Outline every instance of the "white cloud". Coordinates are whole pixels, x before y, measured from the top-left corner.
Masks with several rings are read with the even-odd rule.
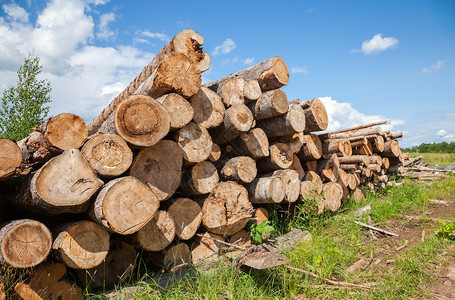
[[[381,34],[377,34],[370,40],[366,40],[363,42],[360,50],[356,49],[355,49],[350,52],[362,52],[366,55],[375,54],[377,54],[388,49],[392,49],[396,48],[399,41],[395,38],[391,37],[387,37],[383,38]]]
[[[236,63],[240,60],[239,59],[238,57],[233,57],[235,58],[226,59],[221,62],[222,65],[227,65],[232,63]]]
[[[103,14],[100,16],[99,31],[96,35],[98,38],[102,39],[107,40],[115,35],[114,31],[110,30],[109,27],[109,23],[113,22],[116,18],[115,14],[113,12],[109,13]]]
[[[305,65],[305,67],[292,67],[291,69],[291,73],[294,74],[300,74],[298,73],[304,74],[308,74],[308,69]]]
[[[439,60],[431,66],[426,68],[422,69],[421,74],[427,74],[439,71],[447,61],[448,60]]]
[[[255,59],[254,57],[250,57],[252,58],[248,58],[244,60],[243,59],[243,64],[248,65],[252,65]]]
[[[436,134],[438,136],[442,137],[446,135],[447,135],[447,131],[443,129],[439,130]]]
[[[161,40],[165,42],[169,42],[170,41],[170,37],[168,35],[161,33],[152,33],[146,30],[147,31],[143,31],[141,34],[147,37]]]
[[[103,5],[107,4],[110,0],[86,0],[86,3],[89,4],[93,4],[94,6]]]
[[[2,5],[2,8],[5,12],[10,20],[23,23],[28,22],[28,13],[21,7],[14,3],[10,3],[12,4],[6,4]]]
[[[227,54],[234,50],[236,46],[235,42],[232,39],[228,38],[222,43],[224,44],[218,46],[217,45],[212,53],[212,55],[225,54]]]

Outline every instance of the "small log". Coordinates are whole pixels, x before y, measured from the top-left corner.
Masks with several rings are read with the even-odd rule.
[[[60,261],[70,268],[77,269],[88,269],[95,268],[103,262],[109,250],[110,240],[110,236],[102,227],[95,223],[90,221],[79,221],[60,225],[58,229],[53,232],[55,237],[56,237],[52,245],[53,251]]]
[[[201,126],[208,129],[213,128],[220,126],[223,122],[225,113],[225,108],[221,99],[216,93],[206,87],[202,86],[196,94],[191,97],[189,101],[194,110],[194,116],[193,118],[196,123]]]
[[[333,212],[337,211],[340,207],[341,205],[341,201],[343,197],[343,189],[341,185],[337,183],[333,182],[331,182],[323,185],[323,189],[322,193],[324,198],[324,209],[329,210]]]
[[[174,240],[175,234],[175,224],[174,220],[170,214],[166,211],[158,210],[152,219],[143,227],[135,233],[133,234],[132,239],[133,243],[141,248],[146,250],[155,252],[160,251],[166,248]]]
[[[176,266],[183,264],[187,264],[191,263],[191,253],[189,248],[187,244],[183,243],[179,243],[175,245],[166,250],[165,254],[164,254],[162,266],[163,264],[164,268],[168,270],[173,268]]]
[[[351,143],[351,147],[354,148],[358,148],[364,146],[368,143],[368,140],[363,136],[359,137],[354,137],[356,138],[360,138],[359,140],[352,142]]]
[[[201,262],[216,261],[218,257],[219,252],[222,247],[222,244],[217,242],[218,241],[224,242],[223,237],[212,233],[206,232],[202,236],[198,237],[196,243],[192,248],[191,252],[192,262],[195,266],[196,265]]]
[[[321,194],[323,185],[322,181],[320,177],[316,172],[310,171],[308,171],[305,177],[305,181],[310,181],[314,184],[316,193],[319,194]]]
[[[183,192],[187,195],[201,195],[210,193],[215,188],[219,181],[218,173],[216,168],[211,162],[207,161],[203,161],[189,168],[184,172],[182,177],[181,188]]]
[[[359,188],[355,188],[352,192],[352,196],[355,202],[356,203],[358,204],[359,203],[366,199],[366,193],[363,189]]]
[[[357,148],[355,152],[356,154],[372,156],[374,152],[372,144],[367,140],[366,144],[362,145],[358,147]]]
[[[263,130],[259,128],[255,128],[246,133],[244,133],[229,143],[231,147],[231,153],[235,155],[244,155],[252,157],[253,159],[257,159],[269,156],[269,142],[267,136]]]
[[[372,177],[373,173],[373,171],[372,170],[367,168],[363,168],[362,170],[361,168],[361,174],[363,177],[367,177],[368,178]]]
[[[305,128],[305,114],[303,109],[298,105],[290,105],[287,112],[281,115],[259,121],[257,125],[258,127],[262,128],[269,138],[273,138],[278,137],[292,135],[296,133],[302,133]],[[301,149],[297,149],[296,153],[297,151]]]
[[[372,155],[374,156],[369,156],[370,160],[370,162],[369,163],[365,163],[365,165],[372,164],[377,164],[381,166],[383,165],[383,158],[377,155]]]
[[[256,162],[251,158],[247,156],[239,156],[231,159],[226,162],[220,172],[221,176],[224,180],[228,180],[237,181],[243,184],[252,182],[256,177],[257,173]]]
[[[99,288],[106,288],[111,287],[118,283],[122,283],[128,280],[131,276],[136,266],[136,261],[138,254],[133,246],[122,241],[118,240],[113,240],[110,244],[110,248],[105,260],[98,267],[87,270],[77,270],[76,273],[77,277],[84,287]]]
[[[284,200],[285,194],[284,184],[280,178],[276,176],[265,176],[256,178],[251,184],[246,185],[249,195],[250,202],[254,204],[281,203]]]
[[[19,282],[14,286],[14,290],[18,296],[22,299],[27,300],[41,300],[44,298],[41,298],[39,294],[34,291],[29,285],[21,282]]]
[[[343,129],[336,131],[331,132],[332,134],[346,132],[359,130],[364,129],[368,129],[368,128],[380,125],[386,124],[387,122],[387,120],[383,120],[385,121],[380,121],[367,124],[357,126],[349,128]]]
[[[355,175],[351,173],[352,174],[348,174],[349,180],[348,188],[351,190],[354,190],[357,186],[358,185],[357,180]]]
[[[388,172],[390,173],[394,173],[403,174],[405,170],[404,171],[404,167],[399,165],[392,165],[388,168]]]
[[[231,74],[220,79],[214,82],[209,83],[204,86],[210,86],[214,90],[218,90],[218,86],[229,80],[229,79],[242,77],[247,80],[257,80],[263,92],[266,91],[277,89],[287,84],[289,80],[289,72],[287,67],[285,63],[281,57],[272,57],[258,64],[236,73]]]
[[[258,171],[262,173],[279,169],[285,169],[289,168],[292,164],[293,160],[293,154],[290,148],[287,144],[283,143],[275,143],[269,147],[269,151],[270,155],[268,157],[260,159],[257,162]]]
[[[115,134],[108,133],[104,134],[100,134],[93,137],[83,146],[81,153],[91,167],[99,176],[108,177],[114,177],[119,176],[125,172],[131,165],[133,158],[133,153],[123,138]]]
[[[246,81],[243,88],[243,94],[245,103],[247,103],[256,100],[261,96],[262,92],[261,88],[258,81],[254,79],[250,80],[246,80]]]
[[[188,198],[179,198],[170,205],[167,211],[171,216],[174,219],[176,236],[183,240],[187,240],[194,236],[200,225],[202,220],[202,211],[200,206],[194,201]]]
[[[216,143],[212,143],[212,149],[211,151],[208,159],[212,162],[215,162],[219,160],[221,156],[221,150],[219,146]]]
[[[21,164],[22,160],[22,154],[21,150],[18,145],[14,142],[8,139],[0,138],[0,180],[7,178],[15,173]]]
[[[183,127],[189,123],[193,119],[194,113],[193,106],[184,98],[180,95],[175,93],[171,93],[162,96],[156,99],[156,101],[163,105],[167,111],[169,115],[170,119],[170,131],[174,131]]]
[[[343,191],[342,202],[344,202],[348,201],[350,197],[350,193],[348,188],[349,182],[349,176],[344,170],[340,169],[338,175],[339,173],[339,176],[337,182],[342,188]]]
[[[297,155],[295,154],[293,154],[293,162],[289,168],[290,169],[297,171],[298,175],[299,181],[302,181],[305,175],[305,172]]]
[[[183,152],[177,143],[169,140],[163,140],[150,147],[142,149],[136,156],[132,164],[129,174],[138,179],[148,187],[149,187],[159,201],[163,201],[169,199],[179,186],[181,182],[183,157]]]
[[[257,207],[259,208],[255,209],[253,217],[251,221],[254,223],[259,224],[263,223],[264,221],[268,221],[269,219],[269,214],[266,208],[262,207]]]
[[[324,105],[318,98],[315,98],[309,102],[307,106],[309,106],[305,110],[305,128],[304,132],[308,133],[310,132],[323,131],[327,129],[328,123],[328,115]]]
[[[338,177],[338,169],[340,168],[340,164],[338,158],[336,154],[332,154],[327,160],[322,160],[318,161],[318,165],[317,168],[316,173],[320,175],[322,180],[327,181],[336,182]]]
[[[387,183],[389,178],[388,177],[387,175],[375,175],[374,178],[374,182],[380,182]]]
[[[384,151],[385,143],[384,138],[380,135],[375,135],[374,138],[372,138],[373,151],[377,153],[380,153]]]
[[[203,213],[202,220],[204,226],[209,232],[224,236],[230,236],[244,228],[246,224],[253,214],[253,208],[248,198],[248,192],[244,187],[231,181],[219,183],[212,194],[207,197],[204,201],[202,209]]]
[[[351,172],[356,170],[360,170],[361,168],[360,164],[340,164],[340,169],[345,170],[343,171]]]
[[[90,211],[90,216],[99,224],[108,231],[124,235],[135,233],[149,222],[153,217],[159,206],[159,201],[155,193],[144,184],[136,178],[130,176],[113,179],[104,186],[97,196]]]
[[[325,154],[340,153],[344,156],[351,156],[352,154],[352,149],[350,141],[347,139],[342,139],[340,140],[327,140],[323,142],[322,143],[322,153]]]
[[[190,123],[178,131],[175,135],[175,139],[177,143],[183,151],[183,158],[186,164],[190,165],[207,160],[211,152],[213,142],[211,137],[207,130],[203,127],[191,121]]]
[[[378,164],[370,164],[366,166],[366,168],[374,172],[379,173],[381,169],[381,166]]]
[[[288,203],[292,203],[298,200],[300,191],[300,184],[299,175],[297,171],[290,169],[284,170],[277,170],[273,172],[273,176],[280,178],[282,182],[284,188],[285,194],[283,201]]]
[[[399,153],[398,157],[390,157],[389,160],[391,164],[396,164],[403,165],[404,161],[404,156],[402,151],[400,149],[400,155]]]
[[[237,78],[233,78],[226,81],[221,84],[215,84],[215,86],[207,86],[215,92],[221,97],[223,102],[226,107],[229,107],[235,104],[245,104],[244,94],[243,92],[246,81],[244,78],[239,77]],[[261,92],[258,84],[259,92]]]
[[[228,142],[241,135],[242,133],[247,132],[253,127],[253,116],[247,106],[243,104],[236,104],[227,109],[224,116],[224,120],[221,126],[211,130],[211,134],[215,142],[221,145]]]
[[[357,164],[359,163],[367,165],[371,162],[370,156],[364,155],[351,155],[353,156],[348,156],[338,157],[340,164]]]
[[[281,115],[288,111],[288,106],[287,97],[285,93],[278,89],[276,90],[272,90],[264,93],[255,101],[248,104],[248,107],[251,111],[254,119],[259,120]]]
[[[314,134],[308,134],[310,135],[305,135],[304,145],[302,146],[301,150],[302,151],[298,153],[298,158],[299,156],[300,160],[304,162],[317,160],[321,158],[323,152],[322,148],[322,144],[318,136]]]
[[[42,262],[48,255],[51,249],[52,241],[52,236],[48,228],[40,222],[28,219],[20,219],[4,224],[0,227],[0,263],[9,265],[15,268],[27,268],[35,266]]]
[[[394,140],[390,140],[392,141],[385,142],[384,146],[384,150],[381,154],[382,157],[386,157],[390,158],[397,157],[399,156],[401,152],[398,141]]]
[[[319,135],[320,139],[324,140],[327,139],[340,139],[353,137],[364,136],[374,135],[378,135],[382,134],[382,130],[379,126],[375,128],[371,128],[361,129],[353,131],[335,132],[328,133]]]
[[[314,184],[312,181],[302,181],[300,184],[300,200],[304,202],[309,200],[310,199],[314,199],[317,194],[315,185]]]
[[[392,140],[399,139],[397,138],[402,138],[403,136],[403,132],[395,134],[390,134],[388,137]]]
[[[292,153],[297,153],[301,151],[302,147],[305,144],[306,140],[306,136],[302,133],[304,132],[299,132],[290,135],[284,136],[282,136],[276,139],[274,139],[274,142],[287,143],[291,149]]]

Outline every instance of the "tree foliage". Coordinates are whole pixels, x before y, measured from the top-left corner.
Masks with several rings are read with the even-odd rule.
[[[39,80],[38,76],[42,71],[42,67],[39,63],[39,57],[33,52],[27,56],[17,72],[18,80],[15,86],[11,86],[4,91],[1,99],[0,122],[0,135],[1,137],[19,140],[27,136],[32,132],[34,127],[44,122],[49,111],[49,107],[44,104],[51,102],[50,94],[51,90],[50,82],[46,80]]]
[[[429,153],[455,153],[455,142],[443,142],[439,143],[424,143],[418,146],[416,146],[409,148],[404,148],[402,149],[404,152],[408,152]]]

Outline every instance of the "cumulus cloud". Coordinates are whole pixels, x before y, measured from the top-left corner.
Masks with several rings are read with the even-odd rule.
[[[115,14],[113,12],[109,13],[103,14],[100,16],[99,31],[96,35],[98,38],[102,39],[107,40],[115,35],[114,31],[110,30],[109,27],[109,23],[114,22],[116,18]]]
[[[438,136],[442,137],[446,135],[447,135],[447,131],[443,129],[439,130],[436,134]]]
[[[421,74],[427,74],[439,71],[447,61],[448,60],[440,60],[433,64],[432,65],[432,66],[422,69]]]
[[[218,46],[217,45],[212,53],[212,55],[225,54],[227,54],[234,50],[236,46],[235,42],[232,39],[228,38],[222,43],[224,44]]]
[[[248,65],[252,65],[254,61],[254,57],[250,57],[252,58],[248,58],[244,60],[243,59],[243,64]]]
[[[28,22],[28,13],[23,8],[18,5],[14,3],[10,3],[12,4],[6,4],[2,5],[2,8],[6,14],[9,20],[16,22],[20,22],[23,23]]]
[[[292,67],[291,69],[291,73],[294,74],[308,74],[308,69],[305,65],[305,67]]]
[[[360,50],[356,49],[352,50],[352,52],[362,52],[366,55],[377,54],[388,49],[392,49],[396,48],[399,41],[395,38],[391,37],[385,37],[384,39],[382,34],[377,34],[370,40],[366,40],[363,42]]]
[[[142,34],[144,36],[155,39],[158,39],[165,42],[169,42],[170,41],[170,37],[168,35],[161,33],[153,33],[149,31],[145,30],[147,31],[143,31]]]

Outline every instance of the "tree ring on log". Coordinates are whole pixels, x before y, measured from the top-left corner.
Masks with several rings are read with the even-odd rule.
[[[76,149],[81,147],[87,138],[88,132],[86,124],[82,118],[76,115],[68,113],[62,113],[50,119],[47,125],[45,135],[45,139],[53,146],[64,151],[68,149]]]

